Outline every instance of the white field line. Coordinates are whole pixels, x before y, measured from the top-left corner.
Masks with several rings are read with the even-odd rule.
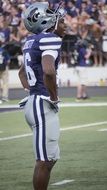
[[[54,185],[57,186],[62,185],[76,181],[73,179],[69,180],[64,180],[51,184],[53,187]]]
[[[99,122],[87,124],[82,125],[78,125],[65,128],[61,128],[60,131],[65,131],[77,129],[82,128],[95,126],[99,125],[97,126],[102,125],[106,125],[107,123],[107,121],[103,121],[105,122]],[[0,138],[0,141],[4,141],[9,140],[21,138],[25,137],[32,136],[32,133],[27,133],[29,134],[25,134],[13,136]]]
[[[21,138],[25,137],[32,136],[32,133],[28,133],[28,134],[19,135],[7,137],[0,138],[0,141],[4,141],[9,140]]]
[[[13,105],[9,104],[10,105],[0,105],[0,109],[2,108],[6,108],[4,109],[9,108],[20,108],[18,104]]]
[[[59,107],[92,107],[103,106],[107,106],[107,102],[102,102],[94,103],[96,102],[87,103],[83,103],[79,102],[77,103],[61,103],[60,102]]]
[[[82,102],[84,103],[80,102],[76,102],[78,103],[59,103],[59,107],[61,108],[62,107],[96,107],[103,106],[107,106],[107,102],[100,102],[96,103],[94,102],[88,103]],[[2,112],[1,110],[0,114],[12,113],[11,112],[23,111],[24,110],[20,108],[18,104],[15,105],[0,105],[0,109],[2,109],[6,108],[4,109],[8,108],[6,109],[10,108],[11,108],[11,109],[11,110],[7,110],[6,112],[6,110]],[[14,109],[14,108],[18,110],[13,110],[12,109]]]
[[[83,102],[79,102],[75,103],[59,103],[59,107],[85,107],[90,106],[88,107],[93,106],[91,107],[98,106],[107,106],[107,102],[96,102],[98,103],[94,102],[87,103]],[[19,108],[19,105],[17,104],[15,105],[0,105],[0,109],[3,108]]]
[[[107,128],[103,128],[105,129],[99,129],[98,131],[102,132],[107,131]]]
[[[105,122],[99,122],[87,124],[74,126],[71,127],[61,128],[61,131],[64,131],[76,129],[88,127],[91,127],[99,125],[106,125],[107,123],[107,121],[103,121]]]

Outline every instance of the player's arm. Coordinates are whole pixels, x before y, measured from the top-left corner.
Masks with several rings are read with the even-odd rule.
[[[24,89],[28,89],[29,91],[29,87],[26,75],[25,69],[23,64],[22,64],[19,70],[19,74],[18,72],[19,76],[19,78]]]
[[[55,63],[55,58],[51,55],[46,55],[48,54],[42,56],[42,65],[44,76],[43,74],[44,83],[49,92],[50,96],[50,99],[53,101],[57,101],[58,97],[57,96],[57,89],[56,78]]]

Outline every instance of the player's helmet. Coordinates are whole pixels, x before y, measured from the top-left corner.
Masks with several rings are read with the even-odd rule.
[[[56,24],[58,12],[53,12],[53,11],[49,9],[49,5],[48,2],[36,2],[34,3],[27,8],[23,16],[24,16],[24,23],[27,30],[31,32],[36,34],[49,29],[55,25]]]

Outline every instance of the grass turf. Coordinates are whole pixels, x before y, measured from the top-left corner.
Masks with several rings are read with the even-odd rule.
[[[107,128],[107,125],[97,125],[93,127],[82,128],[71,130],[61,132],[60,140],[61,158],[57,163],[53,169],[49,186],[49,190],[107,190],[107,166],[106,162],[107,158],[107,132],[99,132],[98,130],[103,128]],[[0,141],[0,190],[32,190],[32,178],[34,163],[35,163],[32,146],[32,137],[27,137],[4,141]],[[61,128],[71,127],[73,126],[92,123],[104,121],[107,121],[107,107],[100,106],[102,107],[77,107],[61,108],[60,113]],[[18,112],[2,113],[0,115],[0,131],[4,132],[0,134],[0,138],[7,137],[29,133],[31,132],[27,125],[25,121],[23,111]],[[50,184],[57,182],[65,180],[66,179],[74,179],[73,182],[58,186],[53,186]],[[105,101],[101,99],[96,99],[97,103],[99,100],[100,102]],[[63,99],[63,101],[71,101],[71,99]]]

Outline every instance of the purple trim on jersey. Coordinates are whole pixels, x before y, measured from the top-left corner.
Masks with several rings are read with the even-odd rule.
[[[55,45],[61,45],[61,42],[59,40],[58,42],[56,41],[52,42],[40,42],[40,46],[45,46],[52,45],[50,46]]]
[[[55,34],[53,33],[40,33],[42,34],[38,37],[40,37],[39,40],[39,47],[42,46],[49,46],[47,45],[51,46],[55,46],[60,45],[61,47],[62,42],[61,38]],[[41,41],[41,40],[45,40],[46,38],[46,43],[45,41]],[[54,41],[52,40],[51,42],[51,39],[54,39]],[[49,40],[50,38],[50,42]],[[59,47],[58,49],[60,49]]]

